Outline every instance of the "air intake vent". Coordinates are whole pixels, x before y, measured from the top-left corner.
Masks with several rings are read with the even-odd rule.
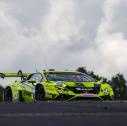
[[[79,86],[84,86],[83,83],[79,82],[75,84],[77,85],[75,86],[81,87]]]

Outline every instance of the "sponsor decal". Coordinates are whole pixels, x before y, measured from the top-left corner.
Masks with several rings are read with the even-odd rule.
[[[81,95],[80,93],[81,97],[93,97],[95,95],[92,93],[81,93]]]
[[[45,97],[48,98],[52,98],[52,95],[50,94],[45,94]]]

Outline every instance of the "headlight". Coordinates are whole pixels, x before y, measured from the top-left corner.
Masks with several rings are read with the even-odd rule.
[[[106,88],[102,90],[104,91],[102,92],[107,93],[108,91],[108,89]]]

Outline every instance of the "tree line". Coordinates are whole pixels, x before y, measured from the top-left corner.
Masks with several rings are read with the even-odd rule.
[[[0,84],[0,101],[3,101],[3,90],[4,90],[2,86]]]

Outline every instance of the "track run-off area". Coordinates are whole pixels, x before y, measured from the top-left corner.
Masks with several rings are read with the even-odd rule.
[[[120,126],[118,125],[127,126],[127,101],[42,101],[44,102],[30,103],[0,103],[0,126],[21,126],[26,125],[35,126],[58,126],[56,125],[63,126],[67,125],[70,126],[81,126],[90,125],[88,126],[97,125],[101,125],[105,126],[110,125]]]

